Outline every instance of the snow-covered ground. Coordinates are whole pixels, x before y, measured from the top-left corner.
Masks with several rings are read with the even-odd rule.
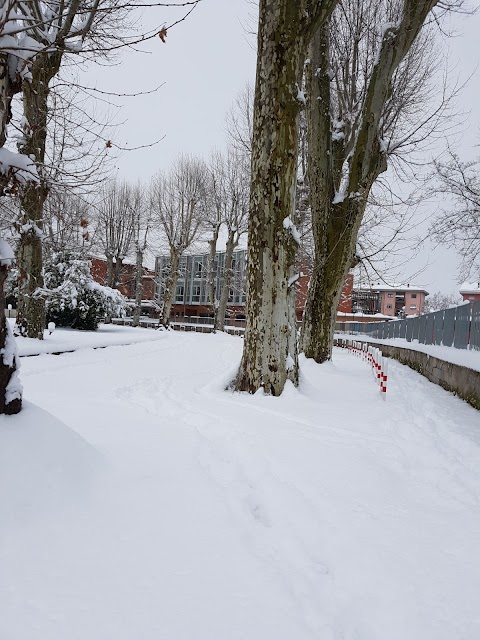
[[[19,355],[24,356],[52,353],[59,353],[89,348],[100,348],[115,345],[126,345],[146,341],[154,341],[159,339],[160,330],[139,328],[109,324],[101,324],[96,331],[81,331],[65,328],[57,328],[50,334],[48,330],[44,330],[44,340],[17,337],[16,341]],[[12,327],[15,321],[11,318]]]
[[[12,640],[477,640],[480,636],[478,596],[480,592],[480,413],[396,361],[390,364],[388,399],[383,402],[366,363],[339,349],[333,362],[320,366],[303,361],[300,390],[289,386],[281,398],[233,394],[224,390],[239,360],[243,340],[221,335],[150,331],[151,342],[23,359],[21,373],[28,402],[20,416],[0,418],[0,639]]]

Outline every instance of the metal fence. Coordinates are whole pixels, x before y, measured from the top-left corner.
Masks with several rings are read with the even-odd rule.
[[[441,345],[463,349],[471,348],[480,351],[480,301],[424,315],[414,318],[382,322],[362,323],[345,323],[353,326],[343,329],[355,333],[362,333],[378,339],[405,338],[408,342],[417,341],[423,344]]]

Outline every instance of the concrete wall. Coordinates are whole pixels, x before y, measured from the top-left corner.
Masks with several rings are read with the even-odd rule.
[[[463,399],[476,409],[480,410],[480,372],[473,370],[469,368],[444,361],[422,352],[394,346],[368,342],[369,345],[380,348],[384,356],[393,358],[419,372],[432,382],[457,395]]]

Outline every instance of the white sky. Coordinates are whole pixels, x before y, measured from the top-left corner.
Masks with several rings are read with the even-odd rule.
[[[183,152],[206,157],[213,147],[223,148],[225,144],[225,113],[246,81],[255,81],[255,54],[245,30],[252,9],[246,0],[204,0],[186,21],[171,30],[165,44],[156,38],[142,46],[143,53],[125,51],[117,67],[100,69],[96,67],[89,70],[87,77],[90,84],[104,90],[131,93],[147,90],[165,82],[157,94],[115,101],[124,105],[117,117],[119,124],[113,141],[120,145],[135,146],[149,143],[164,136],[164,140],[154,148],[125,153],[116,163],[119,175],[130,180],[148,180],[157,169],[167,169],[177,155]],[[458,35],[443,42],[451,73],[452,82],[459,76],[464,79],[474,74],[459,100],[459,109],[469,113],[461,132],[454,141],[465,159],[473,157],[478,151],[474,147],[479,141],[480,119],[478,83],[480,56],[480,14],[466,18],[454,18],[453,25]],[[411,279],[423,285],[432,293],[439,290],[446,293],[458,292],[457,273],[458,260],[454,252],[443,247],[433,251],[427,242],[415,260],[409,263],[401,275],[406,283]],[[156,11],[156,20],[149,11],[143,21],[151,25],[164,19],[169,23],[179,14],[165,8]],[[437,205],[433,202],[428,206],[433,214]],[[412,275],[424,267],[420,275]]]

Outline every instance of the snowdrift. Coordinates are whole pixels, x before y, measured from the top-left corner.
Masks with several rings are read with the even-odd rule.
[[[48,412],[26,401],[22,412],[15,416],[0,416],[0,519],[3,531],[9,525],[22,524],[33,519],[46,517],[54,510],[64,510],[69,508],[89,490],[92,478],[101,460],[100,454],[80,436]]]

